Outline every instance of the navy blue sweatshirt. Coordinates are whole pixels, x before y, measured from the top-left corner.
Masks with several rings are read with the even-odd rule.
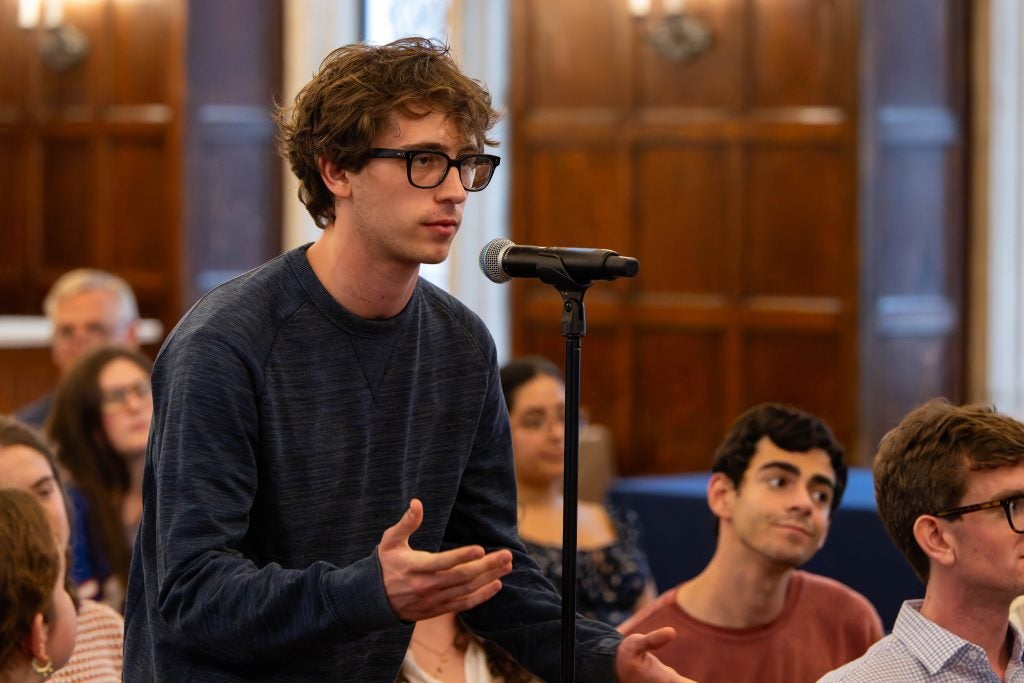
[[[384,530],[398,521],[413,496],[423,500],[425,520],[410,542],[415,549],[434,551],[471,544],[512,550],[515,566],[498,595],[462,616],[473,632],[496,642],[543,679],[558,679],[559,597],[526,554],[517,536],[515,487],[508,418],[499,384],[494,343],[480,319],[448,294],[421,279],[404,311],[389,320],[365,320],[348,312],[328,294],[308,264],[305,247],[287,253],[207,294],[181,321],[164,344],[153,369],[155,412],[145,472],[143,517],[134,551],[126,608],[125,681],[394,681],[410,638],[411,625],[400,621],[387,604],[376,547]],[[577,678],[581,681],[612,681],[618,634],[607,626],[580,620],[577,629]]]

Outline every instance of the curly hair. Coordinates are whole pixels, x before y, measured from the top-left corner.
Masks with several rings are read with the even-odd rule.
[[[291,107],[279,106],[275,112],[278,147],[300,182],[298,195],[318,226],[324,228],[335,221],[334,196],[322,181],[317,161],[323,158],[346,170],[359,171],[366,163],[375,140],[395,112],[410,118],[421,118],[434,111],[444,114],[454,130],[465,139],[480,146],[497,144],[485,135],[500,118],[491,104],[491,97],[483,85],[462,73],[453,58],[447,45],[431,39],[409,37],[381,46],[354,44],[336,49],[325,58],[313,79],[301,89]]]
[[[944,399],[935,399],[914,409],[882,438],[873,465],[874,482],[879,515],[893,541],[922,581],[927,582],[929,574],[929,559],[916,541],[913,531],[914,524],[921,515],[930,515],[959,506],[966,491],[968,473],[1018,465],[1024,460],[1024,424],[1010,417],[997,413],[993,407],[982,405],[954,406]]]
[[[825,423],[814,415],[792,407],[774,403],[763,403],[750,408],[737,419],[716,451],[712,463],[712,471],[726,474],[738,490],[749,464],[754,455],[758,441],[766,436],[779,448],[793,452],[806,452],[816,448],[827,452],[836,477],[835,487],[830,512],[834,513],[840,504],[847,480],[847,469],[843,459],[843,449]]]
[[[39,502],[29,493],[15,489],[0,489],[0,564],[0,671],[7,668],[14,652],[20,648],[25,637],[29,634],[36,614],[43,614],[46,619],[52,618],[54,588],[60,569],[60,558],[51,527]]]
[[[57,445],[59,461],[67,471],[93,512],[91,529],[114,575],[126,586],[130,562],[130,549],[120,514],[120,501],[130,487],[130,473],[124,459],[111,445],[103,425],[102,394],[99,385],[99,376],[110,363],[119,359],[128,359],[150,375],[152,367],[151,361],[142,353],[122,347],[104,346],[89,352],[79,360],[57,388],[45,431]]]

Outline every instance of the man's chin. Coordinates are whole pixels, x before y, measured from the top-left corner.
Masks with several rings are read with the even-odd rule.
[[[447,246],[442,250],[436,250],[428,251],[421,255],[419,262],[423,265],[437,265],[442,263],[447,260],[450,250]]]

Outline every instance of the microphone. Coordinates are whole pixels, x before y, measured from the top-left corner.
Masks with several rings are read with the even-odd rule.
[[[566,277],[579,284],[588,284],[593,280],[613,280],[619,277],[633,277],[639,271],[639,262],[634,258],[621,256],[616,252],[604,249],[526,246],[516,244],[505,238],[496,238],[484,246],[480,253],[480,267],[486,277],[496,283],[504,283],[514,277],[537,278],[550,283],[552,274],[559,279]]]

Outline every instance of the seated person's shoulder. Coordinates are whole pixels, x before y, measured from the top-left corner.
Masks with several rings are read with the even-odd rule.
[[[852,588],[832,578],[798,570],[794,574],[794,578],[802,582],[800,600],[802,604],[821,605],[826,607],[831,619],[845,619],[860,624],[867,624],[877,640],[882,634],[881,619],[874,605],[863,595]]]
[[[873,608],[867,598],[849,586],[833,578],[800,570],[796,570],[793,577],[803,583],[801,589],[805,596],[858,604]]]
[[[676,592],[680,586],[675,586],[660,594],[652,601],[643,607],[616,628],[624,635],[636,633],[643,634],[664,626],[671,626],[677,624],[682,611],[676,602]]]
[[[82,599],[79,611],[79,621],[83,623],[87,622],[94,626],[96,630],[108,630],[112,633],[123,634],[124,620],[120,613],[108,605],[91,599]]]

